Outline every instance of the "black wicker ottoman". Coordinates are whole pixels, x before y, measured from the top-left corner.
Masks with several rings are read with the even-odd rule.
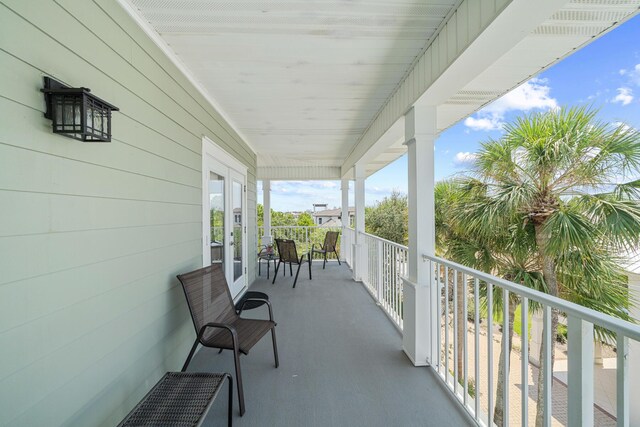
[[[229,383],[228,426],[232,427],[232,409],[233,381],[230,374],[178,372],[168,372],[160,380],[124,419],[117,427],[128,426],[132,427],[153,426],[178,426],[182,427],[191,426],[201,426],[206,416],[223,385],[226,378]]]

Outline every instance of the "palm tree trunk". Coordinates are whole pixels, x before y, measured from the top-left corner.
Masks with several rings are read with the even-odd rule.
[[[508,420],[504,420],[504,408],[503,403],[505,390],[504,386],[505,386],[503,379],[505,374],[505,360],[504,347],[505,331],[503,330],[501,342],[498,371],[498,377],[494,415],[493,421],[498,426],[508,426]],[[514,329],[514,324],[515,312],[517,305],[517,301],[512,298],[509,299],[508,328],[508,352],[505,358],[510,358],[512,349]]]
[[[547,252],[547,245],[549,241],[549,237],[548,233],[544,231],[544,223],[535,223],[535,230],[536,240],[544,279],[549,295],[558,296],[558,285],[557,281],[555,260]],[[546,346],[544,340],[542,340],[539,359],[540,367],[538,373],[537,402],[536,417],[536,427],[543,427],[543,422],[544,411],[543,402],[545,389],[544,380],[544,354],[546,351]],[[553,372],[554,361],[555,357],[555,348],[558,320],[558,313],[552,309],[551,316],[551,357],[549,369]],[[543,337],[546,332],[543,328]]]

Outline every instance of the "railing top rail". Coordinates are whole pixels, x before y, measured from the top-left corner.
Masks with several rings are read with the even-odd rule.
[[[376,239],[393,246],[403,250],[408,251],[408,247],[389,240],[380,237],[375,235],[370,234],[365,232],[361,232],[362,235]]]
[[[297,226],[299,225],[291,226],[285,225],[281,225],[279,226],[271,226],[271,229],[290,228],[297,228],[301,229],[312,228],[329,229],[336,228],[341,228],[343,227],[337,226],[321,226],[317,225],[309,226]],[[259,228],[263,228],[265,226],[261,225]]]
[[[618,332],[630,338],[640,342],[640,326],[629,322],[559,298],[500,278],[462,265],[439,257],[428,255],[423,255],[423,259],[433,261],[455,269],[459,271],[473,276],[479,279],[493,284],[530,299],[552,307],[569,314],[616,332]]]

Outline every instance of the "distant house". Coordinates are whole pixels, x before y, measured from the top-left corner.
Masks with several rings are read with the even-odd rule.
[[[622,265],[624,272],[628,279],[628,287],[632,297],[637,303],[640,299],[640,252],[626,254],[623,258]],[[640,308],[639,304],[637,304],[631,308],[630,315],[638,322],[640,322]]]
[[[241,225],[242,223],[242,209],[240,208],[236,208],[233,210],[234,226]]]
[[[629,291],[635,303],[631,307],[629,315],[637,322],[640,322],[640,251],[626,255],[623,260],[622,266],[624,273],[628,278],[628,283]],[[640,390],[640,342],[633,340],[629,340],[629,353],[628,357],[629,369],[629,373],[630,395]],[[640,407],[632,404],[630,409],[631,415],[631,419],[640,420]]]
[[[342,209],[329,209],[327,210],[323,210],[311,213],[315,224],[315,225],[319,226],[328,227],[342,227]],[[348,207],[349,219],[349,226],[353,225],[355,214],[355,207]]]

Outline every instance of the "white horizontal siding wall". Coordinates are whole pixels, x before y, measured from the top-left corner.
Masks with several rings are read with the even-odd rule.
[[[249,259],[255,259],[256,157],[251,150],[114,0],[0,1],[0,425],[115,425],[167,370],[179,370],[194,336],[182,291],[175,275],[201,266],[201,140],[205,134],[248,167],[248,205]],[[113,117],[113,141],[108,144],[83,143],[51,134],[51,122],[43,117],[42,76],[49,75],[69,85],[90,87],[93,93],[121,108]],[[255,279],[255,271],[250,269],[249,283]]]

